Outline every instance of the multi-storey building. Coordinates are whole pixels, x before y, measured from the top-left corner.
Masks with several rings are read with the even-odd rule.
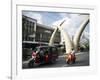
[[[29,44],[27,45],[31,44],[32,45],[37,43],[37,44],[41,43],[44,44],[48,44],[51,36],[54,30],[54,29],[48,26],[41,24],[37,23],[37,20],[26,16],[22,15],[22,38],[23,46],[25,44]],[[60,39],[60,32],[58,31],[56,35],[54,43],[59,44],[61,40]]]

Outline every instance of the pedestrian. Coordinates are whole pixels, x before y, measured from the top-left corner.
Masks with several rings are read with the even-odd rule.
[[[67,56],[67,59],[66,60],[68,64],[71,63],[75,63],[75,59],[76,59],[75,55],[75,51],[76,50],[72,49],[72,53],[71,51]]]

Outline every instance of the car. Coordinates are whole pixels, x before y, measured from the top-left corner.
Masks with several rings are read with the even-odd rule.
[[[39,46],[35,48],[32,53],[32,58],[30,60],[28,65],[30,66],[28,67],[34,67],[36,64],[41,65],[39,64],[51,63],[55,63],[58,58],[58,51],[57,47],[53,46]]]

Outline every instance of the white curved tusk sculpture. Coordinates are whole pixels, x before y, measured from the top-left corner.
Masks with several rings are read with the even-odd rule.
[[[56,34],[58,30],[58,26],[57,26],[54,31],[49,41],[49,45],[53,45],[55,38]],[[59,25],[61,26],[65,21],[65,20]]]
[[[58,30],[59,29],[61,33],[62,31],[62,34],[64,38],[65,43],[66,53],[67,53],[71,52],[72,48],[73,47],[69,36],[68,33],[67,33],[62,29],[61,25],[66,21],[64,20],[60,25],[60,26],[57,26],[52,35],[49,42],[49,45],[53,45],[54,40],[56,35],[56,33]]]
[[[50,46],[54,44],[55,37],[58,30],[58,27],[56,27],[56,28],[52,34],[51,39],[50,37],[49,44]]]
[[[77,31],[74,37],[73,42],[75,51],[77,51],[78,46],[80,39],[81,36],[86,26],[89,22],[89,17],[87,17],[80,26]]]
[[[56,34],[59,28],[60,32],[62,32],[62,34],[64,38],[65,43],[66,53],[70,53],[72,50],[73,47],[75,51],[77,51],[78,43],[79,45],[80,38],[82,34],[82,33],[84,30],[89,21],[89,17],[88,16],[86,20],[84,20],[84,21],[80,26],[74,37],[73,41],[72,42],[67,32],[66,34],[65,32],[62,28],[61,25],[62,27],[62,25],[65,21],[65,20],[59,25],[61,26],[57,26],[52,35],[49,42],[49,45],[53,45]]]
[[[70,53],[71,52],[73,47],[72,44],[71,40],[67,32],[66,32],[61,28],[63,27],[58,26],[59,29],[62,33],[64,39],[65,45],[66,53]]]

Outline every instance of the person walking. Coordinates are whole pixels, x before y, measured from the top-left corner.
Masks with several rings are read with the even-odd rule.
[[[75,55],[75,51],[76,50],[72,49],[72,53],[71,51],[67,56],[66,62],[69,64],[71,63],[75,63],[76,58]]]

